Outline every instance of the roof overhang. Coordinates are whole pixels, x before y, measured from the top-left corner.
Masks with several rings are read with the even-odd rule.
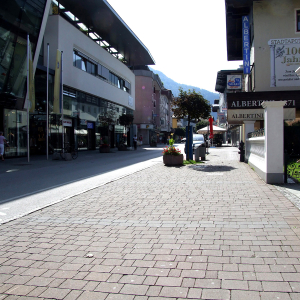
[[[127,62],[127,66],[148,65],[154,65],[155,62],[149,51],[134,33],[121,18],[106,0],[59,0],[58,2],[65,7],[66,11],[70,11],[74,15],[90,29],[96,33],[107,42],[122,55],[123,55]]]
[[[242,16],[248,15],[250,13],[254,0],[225,0],[226,20],[226,28],[227,50],[227,61],[243,60],[242,41]]]
[[[227,75],[236,75],[243,74],[243,69],[237,69],[235,70],[221,70],[217,73],[217,77],[216,81],[215,90],[216,91],[220,93],[224,93],[225,90],[227,86]]]

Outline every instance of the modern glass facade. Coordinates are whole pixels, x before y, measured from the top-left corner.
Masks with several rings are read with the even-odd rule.
[[[26,91],[26,74],[27,66],[26,62],[27,52],[27,34],[29,34],[33,51],[35,51],[46,2],[46,0],[11,0],[9,1],[2,1],[0,8],[0,84],[0,94],[1,102],[2,106],[5,98],[21,98],[23,101]]]
[[[120,142],[129,139],[125,127],[119,124],[119,117],[124,114],[133,114],[132,110],[120,105],[70,87],[64,86],[63,91],[63,100],[64,116],[53,114],[53,101],[54,71],[50,69],[49,80],[49,124],[47,124],[47,79],[46,68],[44,64],[44,41],[39,56],[38,63],[35,73],[35,111],[29,114],[29,138],[30,154],[46,154],[47,126],[49,131],[49,150],[62,149],[62,134],[64,129],[64,141],[78,146],[79,150],[92,150],[98,148],[101,139],[108,141],[112,147],[118,146]],[[27,87],[27,35],[28,33],[33,53],[35,53],[47,0],[10,0],[0,4],[0,131],[3,131],[10,144],[10,148],[6,150],[6,157],[27,156],[27,113],[24,107],[24,103]],[[90,58],[83,57],[80,52],[74,50],[74,66],[78,68],[78,62],[81,61],[80,68],[89,73],[126,92],[130,95],[130,83],[99,64],[93,64]]]
[[[0,7],[0,106],[0,130],[4,131],[4,136],[10,141],[10,149],[7,156],[26,155],[27,142],[26,137],[27,116],[23,109],[26,91],[27,69],[27,35],[29,34],[33,52],[35,51],[44,12],[46,0],[10,0],[8,1],[2,1]]]

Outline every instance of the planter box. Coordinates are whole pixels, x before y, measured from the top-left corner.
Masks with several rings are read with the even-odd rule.
[[[110,151],[110,147],[100,147],[99,150],[100,153],[109,153]]]
[[[164,155],[163,157],[163,161],[166,166],[172,166],[183,165],[183,154],[179,154],[181,155]]]

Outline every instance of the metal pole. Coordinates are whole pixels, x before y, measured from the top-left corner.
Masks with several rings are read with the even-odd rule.
[[[30,161],[30,148],[29,131],[29,35],[27,35],[27,97],[26,101],[27,107],[27,159],[29,163]]]
[[[46,97],[46,137],[46,147],[47,161],[49,157],[49,99],[48,95],[49,89],[49,43],[47,43],[47,80],[46,78],[47,82]]]
[[[61,93],[61,104],[62,120],[62,150],[64,154],[64,117],[63,100],[63,51],[61,51],[61,90],[62,88]]]

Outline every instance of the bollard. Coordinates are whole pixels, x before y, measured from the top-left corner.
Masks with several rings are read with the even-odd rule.
[[[196,148],[195,149],[195,160],[196,162],[199,161],[200,156],[201,157],[201,161],[205,161],[206,157],[205,158],[206,154],[206,147],[200,146]]]
[[[199,148],[198,146],[195,150],[195,161],[198,162],[199,160]]]
[[[240,157],[240,162],[244,162],[245,158],[245,157],[244,142],[242,141],[241,140],[239,148],[240,152],[239,151]]]

